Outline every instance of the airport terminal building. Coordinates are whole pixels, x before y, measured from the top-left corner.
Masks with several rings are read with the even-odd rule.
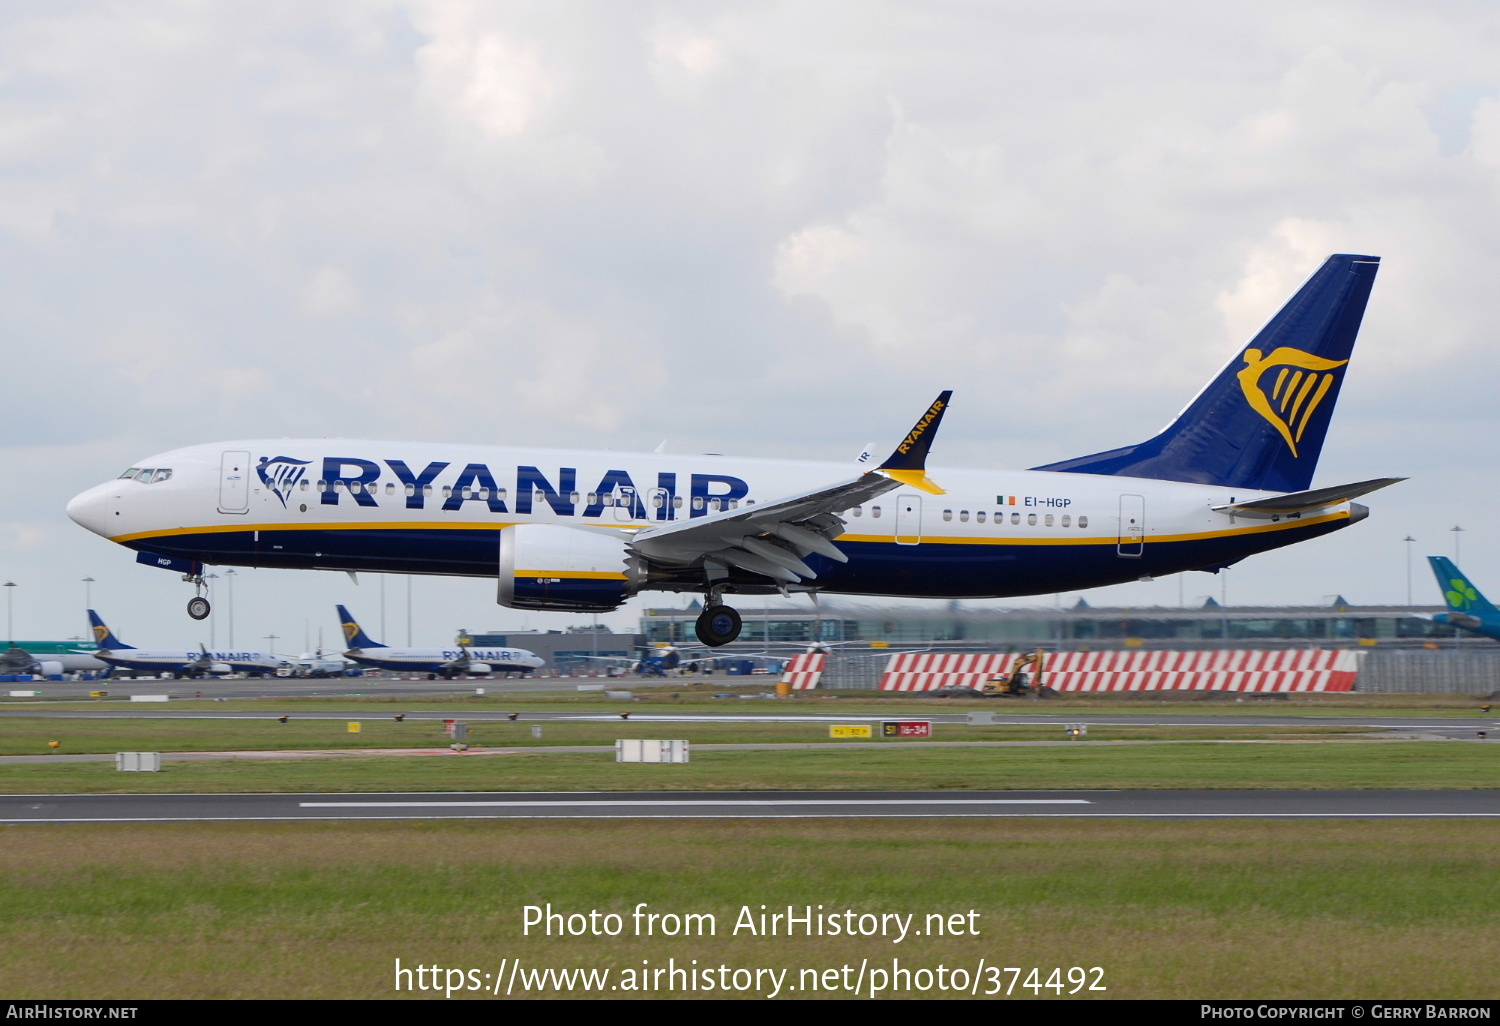
[[[1371,646],[1419,648],[1455,644],[1455,630],[1434,624],[1429,617],[1444,607],[1354,606],[1339,600],[1325,607],[1226,607],[1212,601],[1196,607],[1093,607],[1081,600],[1073,606],[976,610],[954,603],[871,609],[825,604],[819,613],[809,609],[742,609],[745,625],[738,646],[757,647],[765,643],[870,642],[898,645],[928,644],[952,650],[1044,646],[1057,650],[1137,648],[1281,647],[1307,645],[1322,647]],[[641,619],[641,634],[648,643],[694,643],[694,622],[701,608],[695,601],[684,609],[647,609]],[[1457,641],[1464,646],[1496,646],[1494,642],[1468,635]]]

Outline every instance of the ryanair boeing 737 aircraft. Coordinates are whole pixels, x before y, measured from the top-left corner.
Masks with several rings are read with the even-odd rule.
[[[1170,426],[1146,442],[1023,471],[930,469],[925,460],[951,395],[941,394],[883,463],[863,455],[857,464],[348,440],[252,440],[201,445],[156,455],[71,500],[67,514],[87,529],[137,551],[137,561],[182,573],[202,591],[204,564],[491,577],[498,580],[498,602],[513,609],[606,612],[643,590],[702,592],[706,598],[697,638],[717,647],[737,638],[741,620],[724,596],[799,592],[909,597],[988,598],[1073,591],[1197,569],[1215,572],[1253,554],[1326,534],[1363,519],[1369,511],[1352,500],[1399,478],[1308,490],[1380,261],[1376,257],[1334,254]],[[209,615],[201,594],[189,603],[190,616]]]

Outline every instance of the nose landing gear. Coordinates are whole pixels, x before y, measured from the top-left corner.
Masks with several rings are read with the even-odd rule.
[[[207,598],[203,597],[202,592],[206,585],[204,575],[200,572],[193,574],[183,574],[183,580],[193,584],[198,593],[187,604],[187,613],[192,619],[200,621],[205,619],[211,614],[211,606]]]

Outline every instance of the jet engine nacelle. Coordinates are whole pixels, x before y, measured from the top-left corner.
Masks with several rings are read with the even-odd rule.
[[[470,675],[487,675],[491,673],[492,669],[490,665],[483,663],[471,663],[466,672]]]
[[[52,676],[64,674],[64,667],[62,661],[44,660],[39,662],[40,669],[39,673],[43,676]]]
[[[207,668],[207,672],[211,674],[222,675],[226,675],[234,672],[233,668],[230,664],[219,662],[212,662]]]
[[[625,540],[617,535],[549,525],[514,525],[500,530],[498,603],[511,608],[573,612],[607,612],[615,609],[638,591],[643,576],[635,556],[627,551]]]

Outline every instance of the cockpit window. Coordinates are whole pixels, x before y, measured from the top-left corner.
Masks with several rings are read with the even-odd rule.
[[[143,484],[149,484],[169,480],[172,474],[172,470],[168,468],[130,468],[120,476],[120,479],[134,479]]]

